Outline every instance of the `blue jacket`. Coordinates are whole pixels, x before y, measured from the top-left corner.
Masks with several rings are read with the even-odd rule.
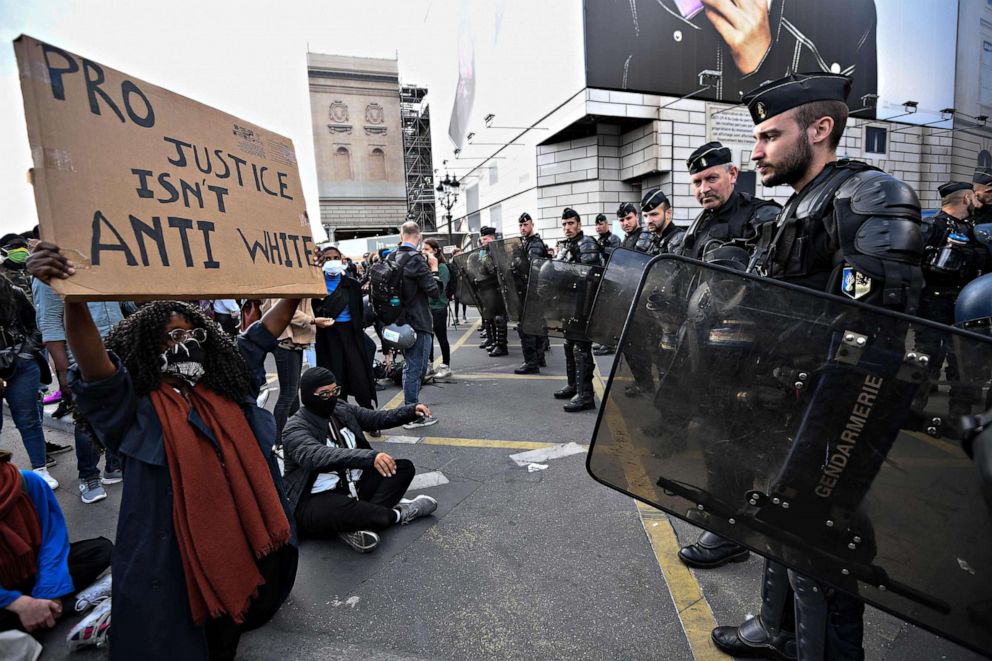
[[[114,633],[110,645],[111,659],[141,660],[208,659],[204,631],[192,623],[182,563],[173,526],[172,512],[173,490],[165,455],[162,427],[149,397],[135,395],[129,375],[116,355],[109,353],[118,371],[103,381],[84,382],[75,367],[70,370],[69,381],[81,414],[90,422],[101,441],[121,456],[124,478],[112,566],[114,580],[112,589]],[[276,437],[273,415],[248,399],[242,403],[244,414],[266,459],[290,523],[294,523],[272,450]],[[265,381],[264,358],[276,345],[276,340],[258,321],[236,340],[257,388]],[[294,525],[292,566],[283,577],[280,604],[289,593],[295,576],[296,540]],[[190,412],[189,423],[213,440],[213,435],[195,411]]]
[[[64,517],[53,491],[41,477],[32,471],[21,470],[23,484],[32,502],[40,524],[42,541],[38,556],[38,566],[30,596],[41,599],[53,599],[67,595],[75,591],[68,569],[69,540]],[[0,585],[0,608],[5,608],[22,595],[19,591],[6,589]]]

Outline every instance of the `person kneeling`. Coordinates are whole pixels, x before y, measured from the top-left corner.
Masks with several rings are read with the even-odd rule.
[[[110,564],[113,543],[101,537],[70,544],[64,517],[56,498],[42,477],[31,471],[18,471],[11,461],[11,453],[0,450],[0,631],[15,629],[31,632],[52,628],[63,613],[62,598],[90,585]]]
[[[372,551],[379,544],[379,536],[374,532],[434,513],[438,501],[425,494],[408,501],[402,498],[415,474],[414,464],[407,459],[393,459],[389,454],[372,449],[363,432],[395,427],[431,414],[424,404],[407,405],[393,410],[374,410],[338,401],[340,390],[334,374],[325,368],[315,366],[301,376],[300,394],[303,407],[291,417],[285,426],[282,439],[285,453],[285,484],[288,498],[294,509],[300,535],[304,537],[324,538],[335,534],[355,550],[363,553]]]

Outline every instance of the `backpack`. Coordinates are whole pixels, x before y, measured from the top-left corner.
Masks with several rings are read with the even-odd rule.
[[[445,296],[449,300],[455,299],[456,295],[459,275],[457,269],[453,268],[453,265],[448,264],[449,279],[444,291]]]
[[[369,275],[369,297],[374,314],[379,321],[385,324],[396,323],[402,315],[402,294],[404,271],[408,258],[401,260],[399,258],[417,254],[410,252],[394,253],[387,258],[379,261],[370,268]]]

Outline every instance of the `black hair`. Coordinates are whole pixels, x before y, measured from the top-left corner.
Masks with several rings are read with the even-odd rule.
[[[204,328],[208,336],[203,344],[204,360],[204,375],[201,382],[212,390],[239,403],[255,394],[250,373],[235,343],[214,321],[207,318],[196,306],[180,301],[157,301],[141,306],[137,312],[120,322],[106,338],[106,347],[117,354],[130,375],[135,392],[139,395],[145,395],[157,389],[161,383],[160,356],[167,343],[166,326],[174,314],[182,316],[195,328]]]

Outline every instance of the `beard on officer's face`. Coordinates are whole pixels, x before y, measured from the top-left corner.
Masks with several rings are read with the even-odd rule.
[[[777,162],[765,158],[758,162],[756,166],[768,168],[767,173],[762,176],[762,184],[767,187],[772,187],[782,185],[791,185],[801,180],[805,174],[813,156],[812,147],[807,132],[802,130],[791,149],[781,156]]]

